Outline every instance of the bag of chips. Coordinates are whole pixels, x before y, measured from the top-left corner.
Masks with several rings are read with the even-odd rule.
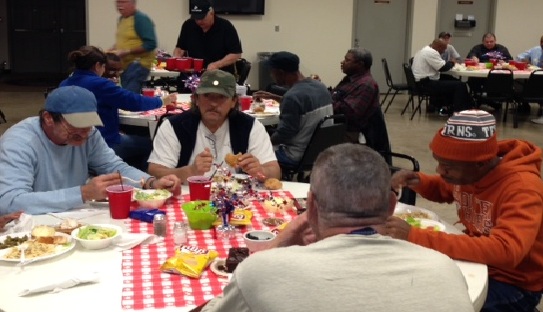
[[[161,266],[161,271],[167,273],[183,275],[194,278],[199,278],[205,269],[218,255],[217,251],[202,249],[195,246],[181,245],[175,252],[175,256],[168,259]]]

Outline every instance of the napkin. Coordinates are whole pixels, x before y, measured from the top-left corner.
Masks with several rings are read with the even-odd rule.
[[[141,244],[141,245],[154,244],[163,240],[158,236],[153,234],[139,233],[123,233],[119,239],[114,243],[116,251],[121,251],[133,248]]]
[[[84,219],[107,213],[109,213],[109,210],[99,209],[82,209],[78,210],[75,210],[63,212],[53,213],[47,213],[60,219],[71,219],[80,220]]]
[[[64,278],[61,280],[50,282],[46,284],[38,286],[31,288],[25,289],[18,294],[20,296],[24,296],[46,292],[56,293],[68,288],[70,288],[82,284],[99,282],[99,276],[97,272],[93,272],[91,273],[80,273],[70,278]]]
[[[9,222],[4,228],[4,232],[0,233],[3,235],[18,233],[23,232],[30,232],[33,227],[33,220],[32,216],[24,213],[22,213],[19,218],[19,219]]]

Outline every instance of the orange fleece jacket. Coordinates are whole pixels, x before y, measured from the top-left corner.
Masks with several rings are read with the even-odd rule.
[[[498,156],[503,158],[499,164],[479,181],[471,185],[449,185],[439,176],[430,176],[420,173],[420,183],[414,190],[429,201],[455,203],[460,221],[466,228],[464,236],[423,230],[412,228],[407,239],[412,242],[441,252],[455,259],[487,264],[489,269],[489,276],[499,281],[511,284],[530,291],[543,291],[543,182],[541,178],[541,150],[530,143],[519,140],[505,140],[499,142]]]

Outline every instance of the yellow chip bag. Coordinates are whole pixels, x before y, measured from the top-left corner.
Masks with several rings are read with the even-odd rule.
[[[235,209],[229,221],[230,224],[234,226],[238,226],[251,225],[252,213],[250,210],[242,209]],[[222,218],[217,218],[217,220],[212,224],[215,225],[221,225],[222,223]]]
[[[176,251],[175,256],[168,259],[160,268],[162,272],[183,275],[194,278],[199,278],[205,269],[218,255],[217,251],[203,249],[193,246],[181,245]]]

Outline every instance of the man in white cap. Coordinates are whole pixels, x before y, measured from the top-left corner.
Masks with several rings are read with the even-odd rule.
[[[40,214],[63,211],[79,206],[92,199],[99,200],[106,198],[106,187],[120,183],[119,173],[134,180],[143,179],[143,188],[167,188],[173,190],[179,188],[180,180],[172,175],[157,179],[124,163],[107,145],[95,126],[103,126],[96,110],[96,99],[90,91],[77,86],[59,87],[48,95],[44,109],[40,111],[39,117],[30,117],[8,129],[0,139],[0,215],[21,210],[30,214]],[[98,175],[89,180],[89,170]]]

